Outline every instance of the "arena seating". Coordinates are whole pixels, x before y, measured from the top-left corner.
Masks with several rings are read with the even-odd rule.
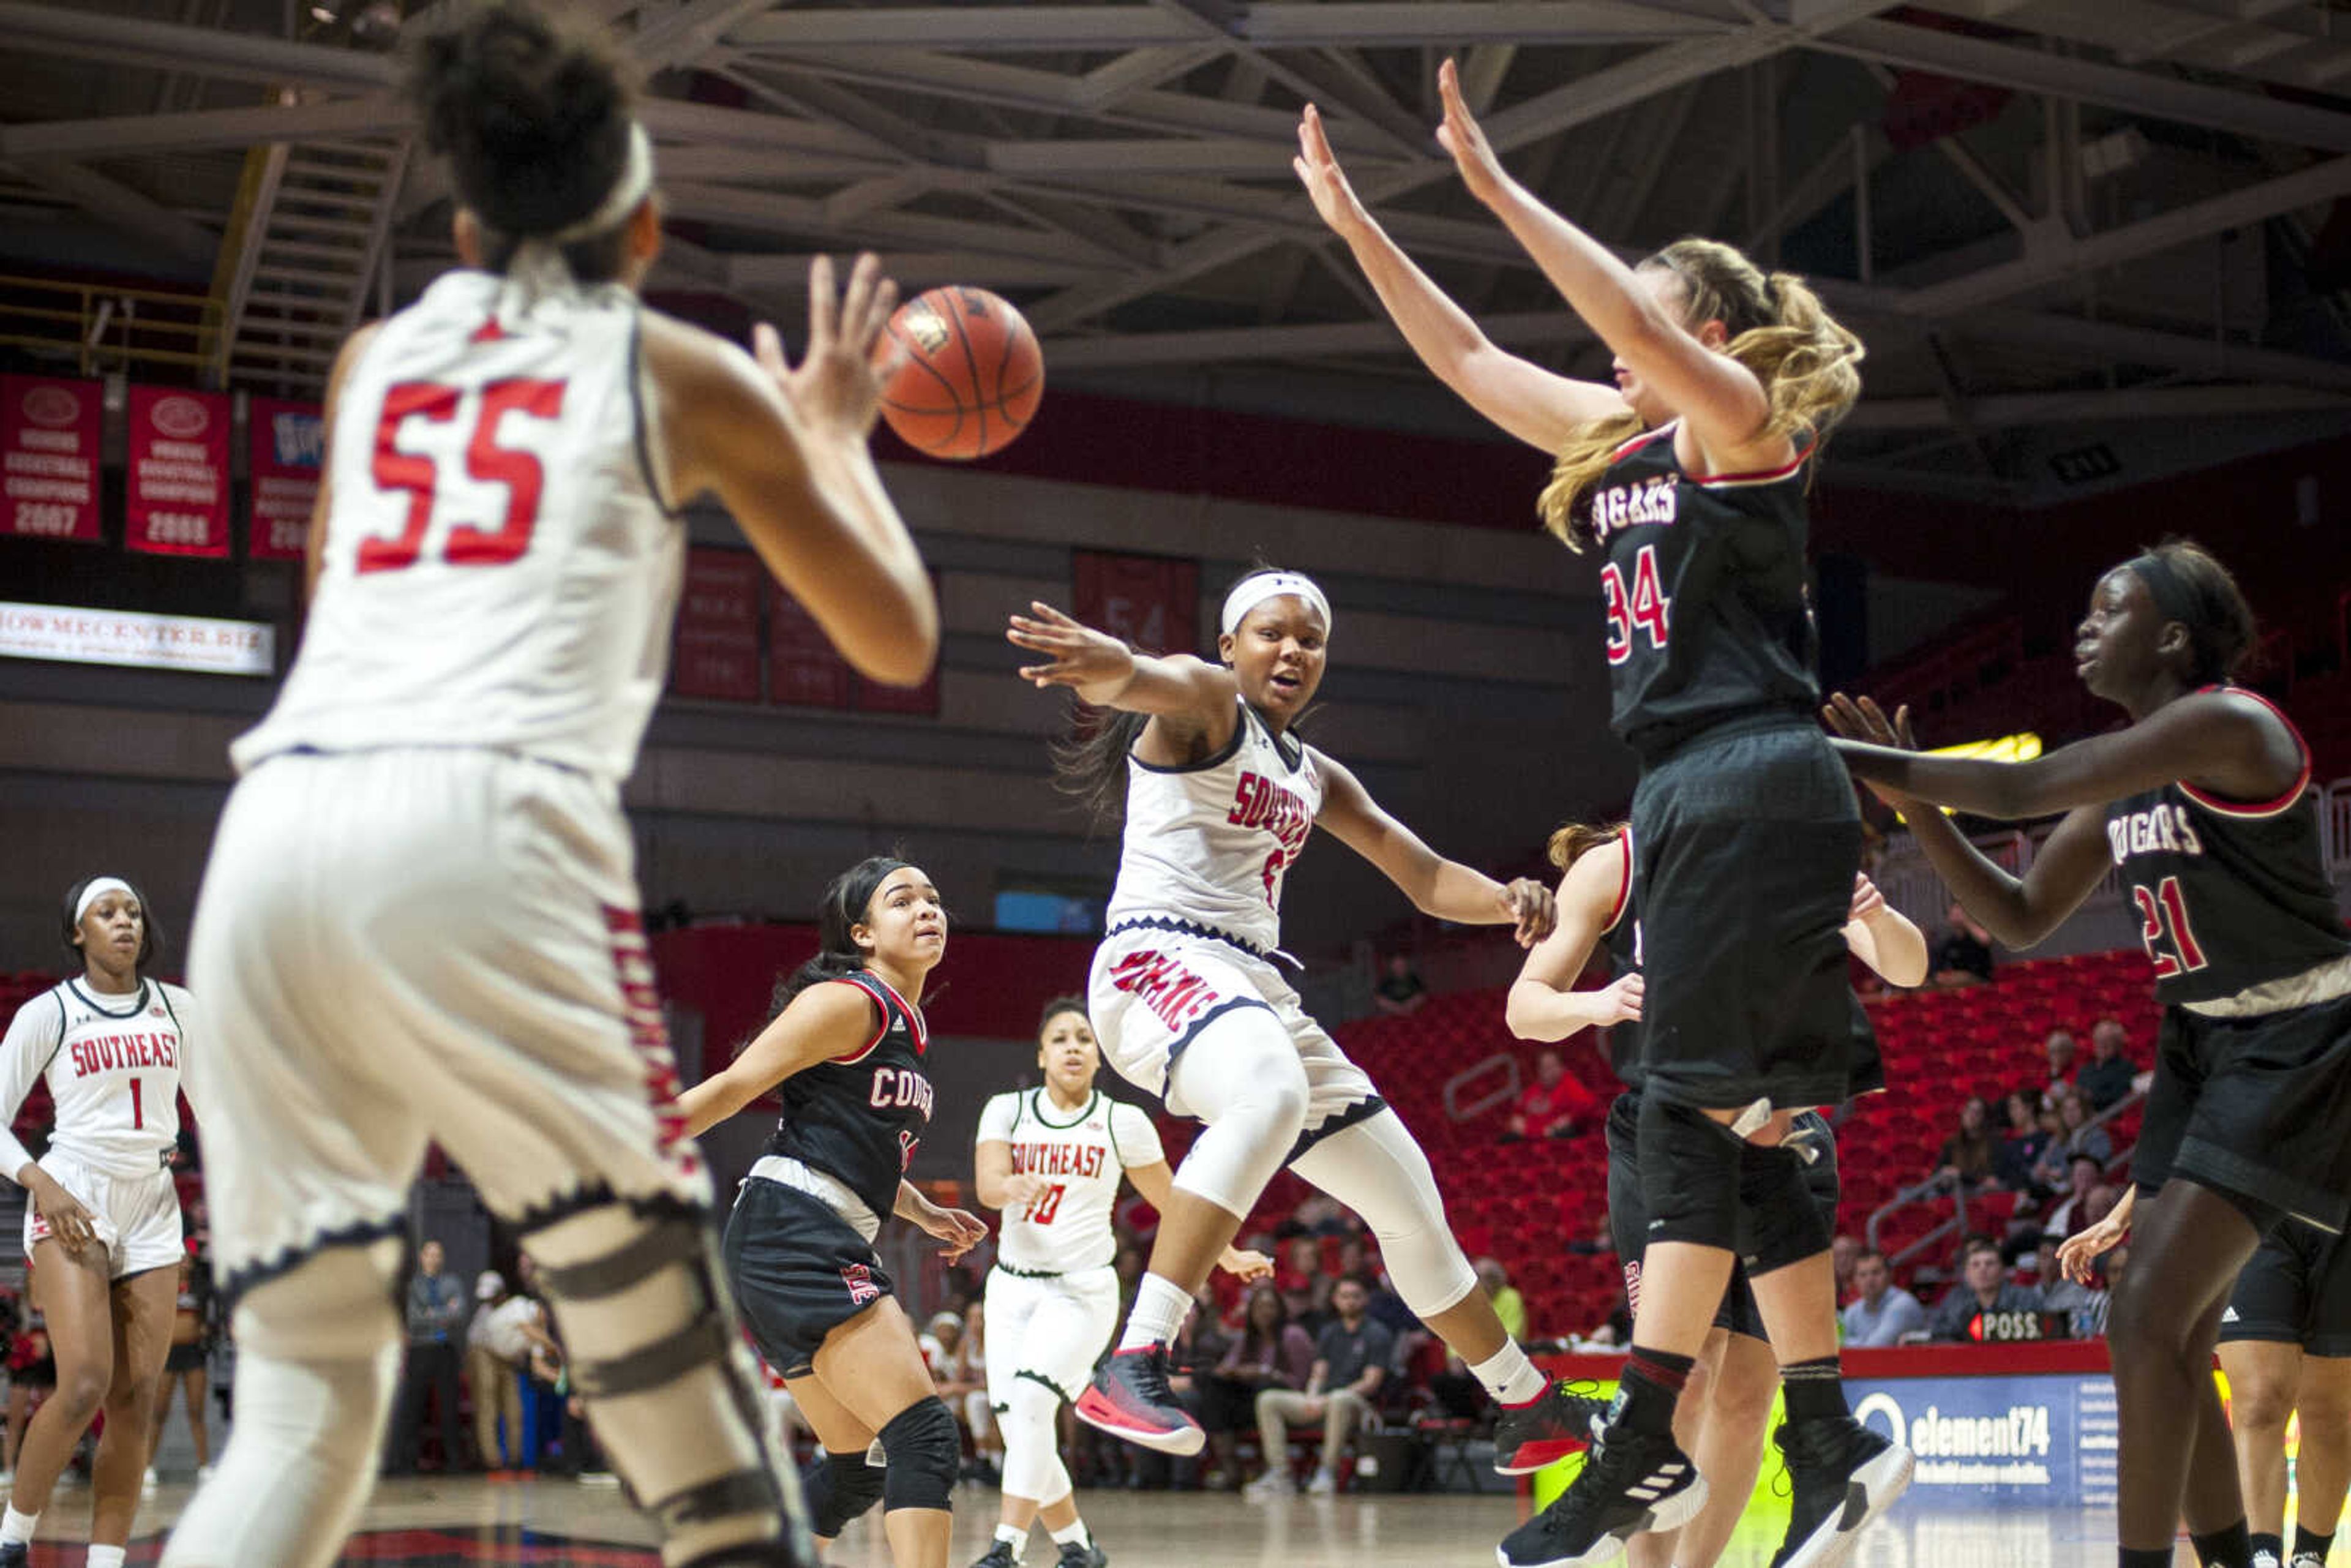
[[[1443,1104],[1446,1082],[1501,1051],[1514,1054],[1526,1082],[1537,1048],[1511,1040],[1503,1026],[1503,992],[1489,990],[1435,997],[1414,1015],[1360,1019],[1335,1031],[1427,1148],[1458,1235],[1471,1256],[1489,1254],[1502,1261],[1528,1302],[1533,1333],[1545,1338],[1591,1331],[1615,1309],[1621,1290],[1614,1256],[1594,1239],[1605,1214],[1604,1145],[1597,1128],[1573,1138],[1499,1144],[1507,1106],[1498,1104],[1466,1123],[1453,1120]],[[2043,1041],[2059,1025],[2074,1030],[2086,1063],[2090,1025],[2107,1016],[2124,1024],[2137,1064],[2150,1067],[2157,1019],[2145,957],[2134,950],[2029,962],[2001,967],[1996,984],[1959,990],[1897,993],[1868,1003],[1888,1065],[1889,1089],[1856,1105],[1839,1126],[1845,1189],[1840,1228],[1859,1236],[1874,1209],[1929,1174],[1966,1095],[1980,1092],[1995,1102],[2011,1088],[2046,1082]],[[1597,1035],[1586,1032],[1562,1046],[1569,1069],[1605,1101],[1618,1091]],[[1899,1210],[1880,1231],[1890,1252],[1949,1218],[1949,1198]],[[1304,1190],[1291,1177],[1271,1189],[1253,1219],[1270,1222],[1294,1209]],[[2014,1194],[1970,1199],[1970,1227],[2003,1221],[2014,1208]],[[2137,1138],[2135,1111],[2110,1125],[2118,1152]]]

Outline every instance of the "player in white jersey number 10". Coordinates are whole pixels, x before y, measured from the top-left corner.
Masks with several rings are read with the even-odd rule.
[[[0,1169],[30,1194],[24,1239],[33,1304],[44,1314],[57,1362],[57,1393],[36,1414],[26,1432],[0,1530],[0,1564],[21,1565],[52,1489],[96,1414],[107,1414],[92,1481],[91,1563],[119,1568],[140,1498],[152,1409],[168,1350],[183,1246],[179,1201],[167,1162],[177,1140],[179,1082],[192,1020],[188,992],[145,977],[163,942],[138,890],[121,877],[93,876],[68,890],[61,915],[65,940],[82,972],[22,1004],[0,1045]],[[57,1110],[46,1153],[37,1163],[8,1130],[35,1082],[45,1079]]]
[[[1006,1446],[1001,1511],[995,1539],[975,1568],[1013,1568],[1040,1517],[1058,1547],[1060,1568],[1100,1568],[1107,1559],[1079,1516],[1071,1479],[1055,1448],[1058,1407],[1083,1389],[1114,1328],[1119,1294],[1113,1220],[1122,1176],[1165,1213],[1174,1179],[1155,1128],[1142,1108],[1102,1096],[1093,1086],[1102,1056],[1081,998],[1065,995],[1045,1004],[1037,1044],[1042,1086],[996,1095],[982,1111],[977,1139],[976,1186],[981,1204],[1003,1211],[998,1254],[986,1284],[988,1395]],[[1217,1264],[1245,1281],[1271,1275],[1271,1261],[1257,1251],[1226,1248]]]

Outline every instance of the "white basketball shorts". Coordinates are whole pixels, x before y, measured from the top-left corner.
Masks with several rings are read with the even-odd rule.
[[[1105,1057],[1124,1079],[1163,1100],[1176,1114],[1194,1114],[1169,1088],[1169,1066],[1211,1022],[1250,1009],[1290,1037],[1306,1071],[1310,1097],[1304,1124],[1309,1138],[1341,1115],[1357,1115],[1378,1096],[1371,1079],[1304,1009],[1301,998],[1272,961],[1214,937],[1140,926],[1110,933],[1096,950],[1088,982],[1089,1012]]]
[[[1106,1265],[1050,1276],[1017,1273],[1000,1265],[988,1272],[984,1293],[987,1329],[988,1401],[998,1410],[1008,1408],[1012,1383],[1024,1376],[1050,1387],[1065,1401],[1072,1401],[1085,1389],[1118,1322],[1119,1283],[1113,1267]]]
[[[204,1134],[217,1277],[232,1293],[292,1266],[321,1247],[398,1233],[428,1141],[439,1141],[501,1217],[528,1230],[588,1205],[622,1199],[707,1207],[710,1180],[674,1105],[677,1084],[634,888],[632,841],[613,786],[565,768],[479,749],[280,755],[260,765],[234,789],[213,846],[193,931],[189,970],[217,1042],[187,1082]]]
[[[96,1239],[107,1249],[110,1280],[176,1265],[185,1257],[181,1213],[175,1184],[169,1169],[161,1167],[135,1176],[108,1175],[62,1151],[53,1148],[37,1162],[41,1168],[90,1211]],[[39,1214],[28,1197],[23,1228],[25,1255],[31,1260],[36,1243],[52,1237],[48,1221]]]

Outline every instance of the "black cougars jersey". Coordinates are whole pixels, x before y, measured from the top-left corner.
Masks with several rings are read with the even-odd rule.
[[[2278,713],[2302,751],[2303,768],[2290,789],[2272,801],[2226,801],[2178,781],[2110,804],[2105,823],[2111,855],[2141,919],[2142,938],[2154,967],[2158,999],[2166,1005],[2213,1002],[2344,958],[2351,947],[2325,867],[2316,801],[2304,797],[2311,774],[2310,752],[2291,722]],[[2241,690],[2234,695],[2278,712],[2265,698]]]
[[[1779,470],[1697,476],[1684,473],[1674,454],[1675,421],[1627,441],[1577,505],[1606,554],[1603,575],[1614,732],[1646,758],[1656,758],[1713,723],[1761,709],[1811,714],[1819,701],[1815,674],[1817,638],[1805,597],[1806,510],[1804,498],[1806,452]]]
[[[858,970],[831,982],[853,986],[865,992],[879,1014],[872,1036],[861,1051],[795,1072],[778,1086],[783,1116],[766,1146],[768,1154],[793,1158],[847,1185],[879,1219],[886,1220],[894,1210],[900,1181],[932,1113],[934,1091],[921,1066],[928,1038],[922,1015],[871,970]]]

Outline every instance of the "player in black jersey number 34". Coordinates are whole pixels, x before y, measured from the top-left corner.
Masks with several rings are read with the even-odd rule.
[[[2227,570],[2199,548],[2174,541],[2126,561],[2100,580],[2077,634],[2077,669],[2089,690],[2126,708],[2131,726],[2015,765],[1915,755],[1905,710],[1890,724],[1873,703],[1835,696],[1827,713],[1851,768],[1905,814],[1921,847],[1969,911],[2009,946],[2031,946],[2059,925],[2115,867],[2136,904],[2164,1013],[2155,1080],[2135,1161],[2137,1200],[2132,1265],[2117,1286],[2108,1324],[2120,1422],[2118,1524],[2120,1568],[2166,1568],[2183,1515],[2206,1564],[2246,1564],[2251,1550],[2230,1436],[2209,1368],[2231,1285],[2263,1235],[2304,1223],[2340,1233],[2351,1214],[2351,950],[2325,868],[2307,748],[2290,722],[2266,700],[2228,683],[2254,643],[2252,612]],[[1933,805],[2004,820],[2066,812],[2020,881],[1976,852]]]

